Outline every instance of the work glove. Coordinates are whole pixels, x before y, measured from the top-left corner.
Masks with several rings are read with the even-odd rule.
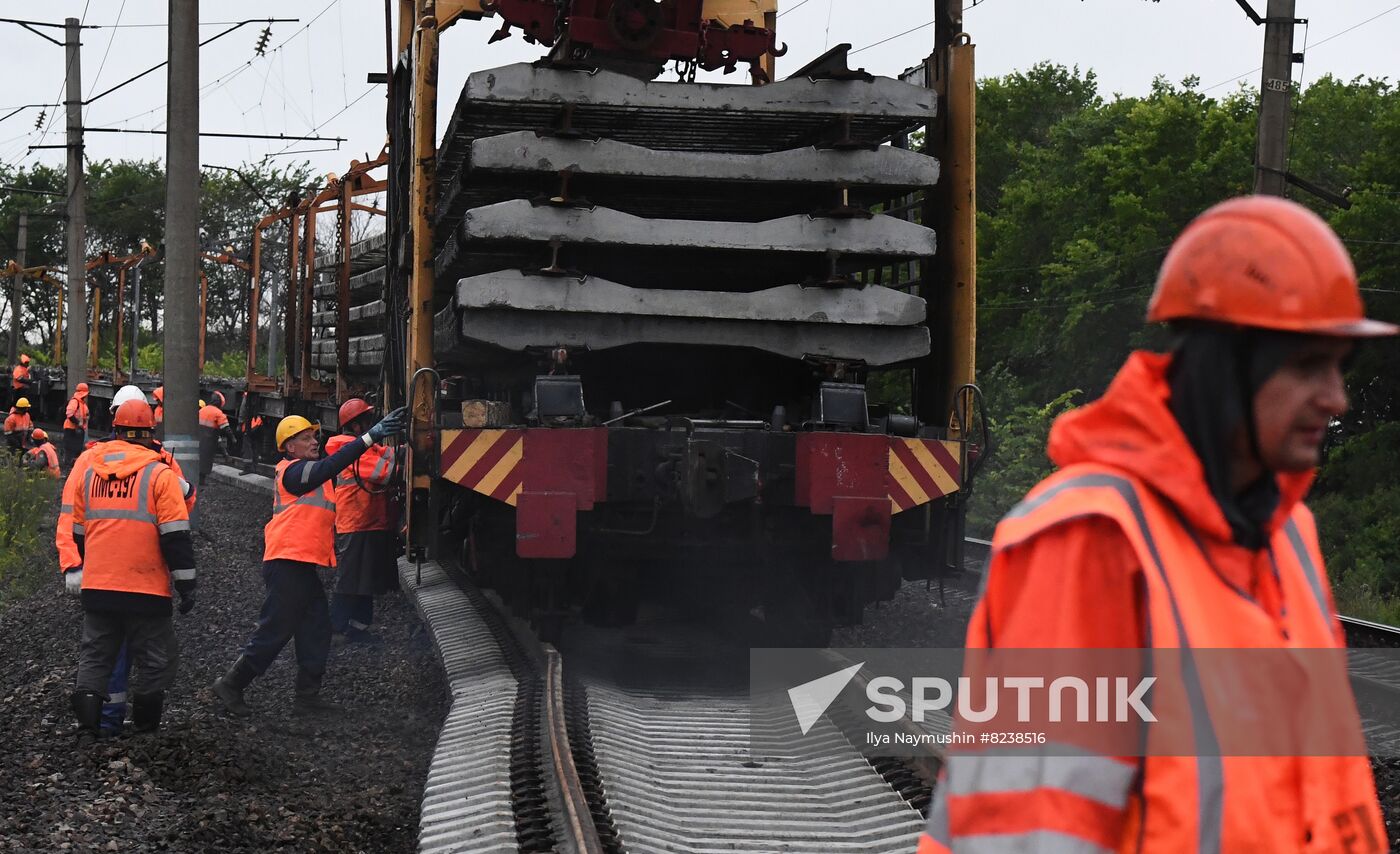
[[[179,613],[183,615],[189,613],[194,607],[196,602],[194,590],[186,592],[179,592],[180,599],[178,607]]]
[[[405,430],[408,422],[407,407],[400,407],[388,414],[381,420],[369,429],[368,434],[374,441],[378,442],[391,435],[397,435]]]
[[[75,596],[80,595],[83,572],[82,565],[76,568],[65,570],[64,575],[65,590],[69,594]]]

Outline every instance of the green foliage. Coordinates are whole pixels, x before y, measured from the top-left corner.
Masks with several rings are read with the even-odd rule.
[[[1143,319],[1157,268],[1172,239],[1195,215],[1221,199],[1251,192],[1257,96],[1243,88],[1220,98],[1209,97],[1191,78],[1178,84],[1159,79],[1147,96],[1101,98],[1092,73],[1043,64],[1022,72],[979,82],[978,111],[979,378],[995,428],[995,455],[980,475],[971,504],[971,530],[982,536],[1051,467],[1043,452],[1049,424],[1078,388],[1090,399],[1101,394],[1130,350],[1163,344],[1161,331],[1144,330]],[[1347,377],[1352,407],[1337,428],[1338,445],[1329,455],[1311,501],[1342,612],[1400,623],[1400,486],[1400,384],[1395,341],[1360,346]],[[1353,253],[1370,316],[1400,322],[1400,248],[1394,229],[1400,218],[1400,89],[1385,80],[1321,78],[1299,94],[1289,164],[1294,173],[1336,191],[1351,187],[1351,207],[1344,211],[1296,190],[1293,197],[1329,219]]]
[[[1348,439],[1331,449],[1315,496],[1310,504],[1316,516],[1323,550],[1328,560],[1340,611],[1351,615],[1400,624],[1400,484],[1396,484],[1395,473],[1400,470],[1400,422],[1390,422]]]
[[[0,607],[29,594],[54,572],[53,567],[46,561],[40,559],[45,537],[52,535],[53,519],[50,510],[58,483],[46,474],[23,466],[19,458],[0,451]]]
[[[1045,450],[1051,424],[1058,415],[1074,407],[1074,398],[1081,393],[1077,389],[1062,393],[1045,405],[1019,404],[990,419],[994,437],[993,454],[978,475],[973,499],[969,505],[968,528],[970,536],[989,538],[999,519],[1038,482],[1053,470]]]
[[[139,309],[143,337],[159,335],[164,294],[163,236],[165,231],[165,177],[163,164],[157,161],[103,161],[87,164],[87,250],[90,258],[107,249],[120,257],[138,251],[142,240],[148,241],[162,253],[142,267],[140,307],[135,306],[130,272],[124,294],[128,342],[133,309]],[[237,172],[210,169],[201,175],[200,249],[217,254],[230,244],[240,256],[248,255],[253,224],[285,200],[291,191],[307,186],[312,174],[308,164],[285,166],[258,163],[242,165]],[[41,214],[66,192],[64,171],[40,165],[16,169],[0,163],[0,184],[58,193],[58,197],[10,192],[0,194],[0,264],[19,255],[14,244],[20,211],[30,212],[25,264],[67,267],[63,219]],[[209,280],[207,346],[212,355],[243,346],[242,322],[246,314],[248,274],[235,267],[201,261]],[[52,349],[58,295],[51,285],[34,283],[26,289],[23,308],[25,349]],[[109,365],[113,357],[117,269],[111,266],[96,269],[89,278],[102,291],[102,362]]]

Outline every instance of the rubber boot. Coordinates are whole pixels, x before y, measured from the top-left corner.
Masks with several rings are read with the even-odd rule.
[[[228,712],[239,717],[250,717],[253,711],[244,700],[243,691],[258,674],[245,656],[240,656],[225,675],[215,680],[211,689]]]
[[[134,694],[132,698],[132,727],[135,732],[152,732],[159,728],[165,696],[164,690],[142,694]]]
[[[71,704],[78,726],[78,733],[80,740],[93,741],[99,736],[101,712],[105,696],[89,691],[78,691],[71,694]]]
[[[296,681],[296,690],[293,707],[294,712],[300,714],[334,713],[343,711],[343,707],[339,704],[324,699],[319,695],[322,676],[318,674],[314,674],[299,668]]]

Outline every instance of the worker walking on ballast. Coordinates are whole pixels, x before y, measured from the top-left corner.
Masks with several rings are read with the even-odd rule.
[[[396,585],[396,509],[389,501],[388,486],[394,473],[398,452],[394,449],[376,445],[339,473],[335,480],[335,545],[338,573],[330,607],[330,617],[333,635],[351,642],[363,642],[375,640],[368,630],[373,620],[373,596],[393,589]],[[361,438],[373,425],[374,409],[361,398],[350,398],[340,408],[338,417],[343,432],[326,442],[326,453],[331,454]]]
[[[279,423],[276,434],[277,446],[284,456],[275,469],[272,518],[265,528],[265,546],[262,573],[267,591],[256,630],[228,672],[214,682],[213,691],[228,711],[240,717],[252,714],[242,695],[251,680],[265,672],[289,640],[295,640],[298,669],[294,702],[296,712],[334,711],[340,707],[319,697],[332,635],[328,607],[317,567],[334,565],[335,500],[331,480],[377,442],[401,432],[406,426],[405,408],[399,408],[371,427],[367,432],[326,459],[319,461],[318,427],[301,416],[288,416]]]
[[[131,400],[119,407],[114,418],[116,438],[99,446],[73,497],[71,531],[80,563],[66,572],[67,585],[80,591],[84,617],[78,671],[72,703],[81,735],[98,736],[102,708],[119,650],[124,642],[137,669],[132,685],[132,727],[138,731],[154,730],[160,724],[165,694],[176,674],[177,648],[171,617],[172,589],[179,594],[181,614],[193,609],[196,574],[188,514],[180,478],[163,462],[153,442],[154,415],[144,401]]]
[[[1177,339],[1170,353],[1132,353],[1101,399],[1059,417],[1050,432],[1048,454],[1061,469],[1041,483],[996,526],[982,597],[968,625],[968,649],[1160,650],[1161,661],[1181,661],[1181,682],[1192,695],[1187,726],[1205,743],[1238,724],[1239,695],[1230,698],[1190,668],[1191,650],[1287,651],[1294,664],[1308,651],[1343,648],[1312,514],[1301,501],[1313,481],[1329,424],[1348,408],[1342,370],[1358,339],[1397,334],[1397,326],[1365,318],[1355,270],[1342,242],[1316,214],[1281,198],[1258,196],[1225,201],[1200,215],[1178,237],[1164,260],[1148,310],[1148,321],[1170,323]],[[1381,852],[1388,836],[1365,755],[1242,755],[1199,747],[1192,753],[1152,750],[1157,729],[1146,730],[1139,755],[951,752],[936,790],[919,854],[971,851],[1314,852]],[[1332,696],[1331,742],[1364,745],[1353,698]],[[1299,738],[1309,735],[1297,708],[1275,708],[1258,724]]]

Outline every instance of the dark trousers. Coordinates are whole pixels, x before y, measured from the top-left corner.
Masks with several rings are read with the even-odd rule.
[[[64,430],[62,444],[65,464],[70,466],[84,452],[85,438],[85,432],[77,429]]]
[[[101,727],[104,733],[118,733],[123,729],[127,708],[127,693],[131,661],[126,645],[123,643],[118,653],[108,685],[107,702],[102,706]]]
[[[99,611],[89,610],[84,613],[76,689],[107,696],[120,650],[124,642],[136,673],[131,680],[132,693],[145,694],[167,690],[174,681],[178,659],[178,647],[170,614],[155,616],[116,611]]]
[[[242,652],[259,675],[267,670],[288,641],[294,641],[296,658],[300,670],[318,678],[324,673],[330,648],[331,625],[325,592],[316,566],[307,563],[284,560],[265,561],[262,570],[266,593],[257,628]]]
[[[368,595],[347,594],[336,592],[332,594],[330,609],[330,618],[332,629],[335,633],[343,634],[366,631],[373,622],[373,597]]]

